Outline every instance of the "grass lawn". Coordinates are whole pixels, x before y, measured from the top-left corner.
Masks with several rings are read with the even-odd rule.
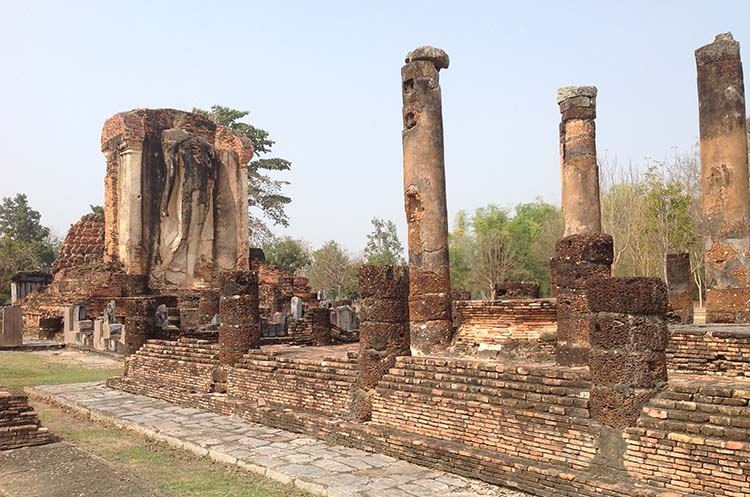
[[[206,458],[200,458],[187,451],[173,448],[164,443],[151,441],[142,436],[88,420],[44,403],[32,402],[42,422],[52,433],[108,461],[119,469],[153,485],[169,495],[191,497],[305,497],[311,495],[288,485],[229,466],[216,463]],[[72,383],[101,380],[122,373],[120,362],[98,355],[67,351],[63,353],[0,352],[0,385],[18,389],[32,385]]]
[[[117,361],[107,358],[82,352],[67,352],[61,353],[43,352],[0,352],[0,384],[6,387],[20,390],[24,387],[36,385],[56,385],[64,383],[81,383],[87,381],[98,381],[122,374],[122,365]]]
[[[26,386],[49,384],[60,384],[85,382],[103,380],[113,376],[122,374],[122,366],[118,361],[88,353],[67,352],[0,352],[0,385],[14,389],[21,389]]]

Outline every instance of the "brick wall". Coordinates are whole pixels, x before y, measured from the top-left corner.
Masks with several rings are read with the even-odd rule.
[[[42,427],[32,407],[28,405],[27,397],[22,394],[8,391],[0,386],[0,450],[5,450],[45,444],[55,441],[55,437],[50,434],[47,429]]]
[[[399,357],[396,364],[378,385],[377,394],[373,400],[372,419],[373,424],[402,432],[461,443],[472,447],[491,450],[503,455],[556,463],[569,468],[585,468],[590,464],[594,451],[594,437],[589,433],[588,392],[590,384],[586,368],[532,367],[504,365],[486,361],[473,361],[465,359],[440,359],[424,357]]]
[[[262,406],[271,408],[310,411],[327,416],[347,416],[349,411],[350,392],[356,379],[357,365],[355,359],[341,358],[311,359],[280,356],[271,352],[250,351],[241,361],[228,371],[228,396],[246,402],[250,406]]]
[[[704,374],[729,377],[750,378],[750,326],[710,324],[711,325],[681,326],[670,326],[671,336],[667,349],[668,365],[669,369],[674,372]]]
[[[555,299],[520,299],[518,300],[472,301],[455,301],[455,317],[458,330],[454,338],[454,345],[464,350],[474,349],[481,350],[496,350],[511,349],[525,343],[542,353],[551,353],[554,348],[554,339],[557,329]]]

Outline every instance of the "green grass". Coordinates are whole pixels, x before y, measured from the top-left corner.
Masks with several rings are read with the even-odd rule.
[[[205,458],[200,458],[186,451],[174,448],[164,443],[152,441],[131,432],[117,430],[107,425],[97,424],[44,404],[37,404],[36,407],[43,425],[62,438],[108,461],[119,469],[151,484],[169,495],[191,497],[306,497],[310,495],[295,488],[237,468],[220,464]]]
[[[61,357],[54,355],[47,355],[25,352],[0,352],[0,385],[14,389],[22,389],[22,387],[46,384],[59,384],[98,381],[122,374],[122,366],[87,365],[83,363],[72,363]]]

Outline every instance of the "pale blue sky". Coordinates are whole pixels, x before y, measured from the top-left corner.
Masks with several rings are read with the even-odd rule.
[[[622,161],[664,157],[674,147],[687,150],[698,138],[694,49],[712,41],[717,33],[731,31],[741,44],[747,74],[750,57],[750,0],[686,1],[366,2],[215,2],[45,2],[0,0],[0,94],[3,100],[0,124],[0,197],[26,192],[46,223],[62,235],[93,204],[103,204],[104,160],[99,150],[100,126],[114,113],[140,107],[206,108],[215,103],[251,110],[251,123],[269,130],[276,141],[275,153],[294,162],[289,185],[291,227],[277,232],[307,239],[315,246],[334,238],[355,253],[363,249],[373,216],[395,220],[405,240],[401,165],[400,67],[407,51],[425,43],[441,47],[451,55],[451,67],[442,74],[449,213],[493,203],[508,207],[540,197],[559,203],[558,110],[555,99],[558,86],[592,84],[598,86],[598,150]]]

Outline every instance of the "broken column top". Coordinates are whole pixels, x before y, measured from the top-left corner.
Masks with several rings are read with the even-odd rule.
[[[407,54],[405,60],[407,64],[414,61],[429,61],[433,63],[438,70],[443,69],[447,69],[449,66],[449,56],[444,50],[427,45],[416,48]]]
[[[726,58],[738,58],[740,51],[739,43],[735,41],[731,33],[723,33],[716,35],[714,42],[697,49],[695,52],[696,60],[699,65],[709,63]]]
[[[566,86],[558,89],[557,98],[557,103],[560,104],[565,101],[571,99],[581,97],[579,105],[589,106],[593,101],[594,105],[597,94],[597,87],[593,86]]]

